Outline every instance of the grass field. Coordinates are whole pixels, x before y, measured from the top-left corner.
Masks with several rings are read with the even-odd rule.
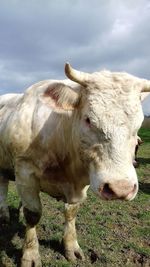
[[[140,184],[140,189],[138,195],[135,200],[128,202],[115,201],[107,202],[99,200],[89,189],[88,198],[81,208],[78,215],[77,224],[78,240],[85,254],[86,258],[85,262],[78,261],[74,264],[69,263],[64,257],[61,242],[64,226],[63,207],[63,203],[51,198],[45,194],[41,194],[43,206],[43,216],[37,228],[43,267],[53,266],[64,267],[86,267],[91,266],[104,267],[123,266],[134,267],[142,266],[146,267],[150,266],[150,130],[141,129],[140,135],[144,142],[140,149],[138,154],[140,165],[137,170]],[[25,229],[24,223],[18,218],[18,210],[19,200],[13,183],[10,183],[9,198],[8,198],[11,217],[10,225],[0,226],[0,267],[12,267],[19,266],[21,254],[21,250]]]

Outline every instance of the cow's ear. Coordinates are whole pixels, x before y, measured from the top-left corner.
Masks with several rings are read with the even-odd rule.
[[[79,97],[78,93],[74,91],[71,87],[62,83],[51,83],[40,96],[40,100],[45,104],[49,106],[49,107],[57,112],[68,111],[70,111],[74,109],[78,106],[79,102]]]

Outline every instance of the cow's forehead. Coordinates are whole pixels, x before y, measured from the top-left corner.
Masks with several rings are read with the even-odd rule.
[[[135,95],[130,93],[131,94],[117,94],[117,92],[113,93],[108,90],[107,92],[97,92],[99,91],[92,93],[91,91],[90,93],[86,95],[86,101],[84,101],[84,106],[90,111],[94,110],[95,113],[100,113],[107,112],[111,114],[115,113],[116,112],[124,112],[128,115],[130,115],[133,113],[137,112],[141,106],[141,104],[139,96],[136,93]]]
[[[138,95],[131,92],[127,93],[124,92],[119,95],[116,90],[115,93],[108,89],[109,90],[103,91],[94,90],[85,96],[83,105],[82,114],[84,118],[89,117],[92,124],[96,126],[96,128],[100,128],[105,130],[105,132],[113,132],[115,127],[122,127],[126,125],[131,131],[139,128],[143,119],[143,114],[140,99]]]
[[[138,93],[138,89],[136,92],[136,88],[138,88],[139,84],[139,79],[136,77],[124,72],[114,72],[106,71],[102,71],[100,72],[96,72],[91,75],[91,80],[88,85],[88,87],[92,87],[92,85],[99,90],[103,90],[112,91],[111,94],[112,92],[115,96],[115,91],[122,93],[125,92],[129,93],[133,90],[135,89],[134,94]],[[112,90],[113,88],[113,92]]]
[[[92,76],[91,83],[90,81],[84,93],[86,97],[91,104],[92,105],[98,105],[102,107],[100,108],[116,108],[127,109],[131,106],[135,106],[135,110],[140,104],[140,92],[138,88],[138,79],[137,79],[133,76],[126,73],[114,73],[107,71],[102,71],[104,72],[97,73],[93,73]]]
[[[121,107],[123,108],[127,106],[127,107],[135,105],[136,108],[140,103],[140,96],[139,92],[133,89],[134,90],[123,90],[125,89],[118,86],[115,87],[109,86],[106,88],[102,88],[103,85],[100,84],[100,89],[99,91],[98,85],[93,85],[89,87],[89,90],[85,91],[84,94],[87,100],[87,102],[90,102],[92,106],[93,105],[98,105],[102,107],[109,107],[107,106],[114,107]]]
[[[107,117],[112,118],[116,118],[116,121],[125,120],[127,117],[136,118],[141,115],[141,110],[140,93],[137,87],[137,81],[132,76],[125,73],[122,73],[119,75],[115,73],[115,74],[106,71],[99,73],[94,73],[95,78],[93,82],[89,83],[88,88],[86,88],[90,90],[84,90],[84,94],[86,99],[85,98],[83,102],[84,110],[84,114],[88,113],[92,113],[92,116],[98,116],[99,118],[103,118]]]

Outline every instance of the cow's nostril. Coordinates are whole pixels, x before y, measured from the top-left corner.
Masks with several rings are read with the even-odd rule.
[[[137,190],[137,184],[133,184],[135,185],[133,186],[131,191],[126,195],[126,200],[132,200],[132,199],[134,196]]]
[[[133,188],[134,189],[130,192],[133,193],[137,190],[137,184],[134,184]]]
[[[102,195],[108,199],[109,199],[115,196],[115,194],[111,188],[110,187],[109,183],[106,183],[103,188],[102,191]]]
[[[135,191],[137,187],[137,184],[134,184],[134,188],[133,191]]]

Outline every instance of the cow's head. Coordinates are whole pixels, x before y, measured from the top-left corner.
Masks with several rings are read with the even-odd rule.
[[[142,92],[150,91],[150,81],[144,80],[125,73],[113,73],[108,71],[104,71],[91,74],[80,72],[73,69],[69,64],[65,64],[65,72],[68,78],[74,82],[78,83],[79,87],[77,91],[72,90],[72,86],[64,83],[56,82],[49,85],[44,94],[43,99],[53,109],[57,112],[71,114],[74,116],[72,127],[72,131],[73,139],[70,138],[75,144],[76,153],[87,167],[89,168],[90,184],[95,193],[104,199],[122,199],[131,200],[136,196],[138,189],[138,184],[137,177],[133,163],[134,153],[137,140],[137,133],[143,121],[143,115],[140,98]]]
[[[141,91],[150,91],[150,82],[133,76],[126,73],[113,73],[108,71],[104,71],[91,74],[83,73],[73,69],[69,64],[66,64],[65,69],[67,77],[81,85],[81,94],[78,108],[76,108],[78,115],[78,131],[80,143],[80,154],[83,160],[89,162],[90,184],[95,193],[104,199],[120,199],[131,200],[136,196],[138,189],[138,182],[136,173],[132,163],[134,154],[135,147],[137,140],[137,133],[143,121],[143,114],[140,99]]]

